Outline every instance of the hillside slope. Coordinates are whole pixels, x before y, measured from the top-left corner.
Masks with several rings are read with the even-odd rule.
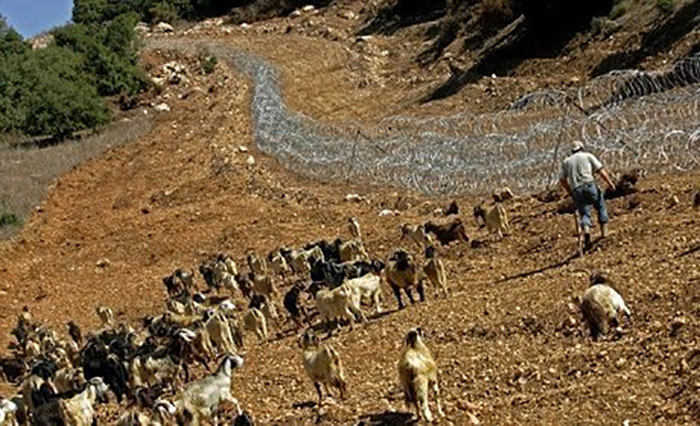
[[[652,423],[692,424],[700,419],[699,382],[700,273],[697,249],[700,215],[692,200],[700,180],[700,172],[648,176],[641,181],[639,194],[612,202],[612,236],[583,258],[572,257],[576,244],[571,216],[556,214],[556,206],[522,195],[507,204],[513,228],[511,236],[476,249],[464,244],[439,249],[447,265],[451,298],[438,300],[428,291],[428,301],[395,313],[395,302],[387,290],[384,303],[391,312],[328,341],[340,352],[347,370],[351,396],[345,401],[327,401],[320,418],[326,424],[400,424],[407,421],[396,385],[395,366],[404,332],[418,324],[424,328],[439,364],[448,423],[467,424],[475,417],[485,424]],[[162,311],[166,294],[160,279],[177,267],[194,268],[213,251],[229,251],[240,263],[249,249],[265,253],[282,245],[295,246],[322,238],[347,237],[344,224],[351,215],[360,220],[370,254],[384,259],[401,243],[399,225],[426,221],[434,210],[451,200],[429,198],[395,188],[379,188],[347,182],[319,182],[295,176],[255,149],[249,109],[251,83],[236,71],[220,66],[215,74],[189,87],[173,87],[166,94],[173,111],[159,116],[154,129],[144,138],[82,165],[56,182],[49,196],[19,236],[0,247],[0,344],[7,346],[17,313],[26,305],[36,318],[60,330],[71,319],[87,330],[97,327],[96,305],[109,305],[120,319],[136,324],[140,317]],[[215,39],[268,56],[280,69],[285,98],[292,109],[329,122],[351,119],[368,123],[392,111],[421,112],[459,110],[466,94],[421,108],[413,102],[419,92],[394,83],[394,59],[370,61],[365,69],[344,66],[355,56],[337,42],[282,33],[288,22],[271,21],[227,34],[219,28],[197,30],[201,39]],[[247,343],[245,367],[234,376],[234,394],[260,424],[315,424],[314,389],[303,374],[296,334],[285,331],[267,344]],[[592,343],[571,302],[586,288],[590,270],[608,270],[634,313],[633,322],[621,338]],[[469,213],[477,197],[462,197],[458,199],[470,236],[483,241],[486,231],[477,229]],[[189,60],[163,46],[148,55],[156,67],[171,59]],[[117,409],[113,403],[101,411],[101,420],[113,423]],[[349,192],[366,196],[367,203],[348,203],[344,199]],[[382,209],[399,209],[399,216],[378,216]],[[374,79],[365,89],[359,77]],[[492,99],[482,91],[479,99]],[[505,94],[494,103],[505,103]]]

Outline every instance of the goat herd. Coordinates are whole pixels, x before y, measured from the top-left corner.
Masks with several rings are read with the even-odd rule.
[[[105,306],[96,309],[103,326],[85,337],[74,322],[67,323],[68,338],[62,339],[53,331],[34,320],[28,311],[22,311],[12,332],[17,341],[11,344],[12,356],[0,361],[5,380],[19,385],[20,393],[12,399],[0,399],[0,424],[71,425],[92,425],[95,420],[95,406],[111,392],[119,402],[127,399],[126,410],[119,416],[118,425],[197,425],[207,421],[218,425],[220,409],[225,402],[235,408],[234,426],[254,423],[231,394],[231,372],[243,365],[243,359],[236,354],[244,347],[244,336],[253,334],[260,343],[269,340],[269,327],[290,327],[295,333],[304,328],[299,341],[304,369],[316,388],[321,406],[322,386],[329,395],[329,386],[337,388],[342,398],[347,391],[340,354],[330,346],[321,344],[316,330],[323,330],[330,336],[346,321],[352,329],[355,322],[367,321],[363,304],[370,305],[376,313],[381,313],[382,276],[397,299],[399,309],[403,309],[402,291],[414,303],[413,288],[424,301],[426,283],[445,298],[449,295],[444,265],[433,244],[433,236],[443,245],[468,239],[460,218],[416,226],[406,224],[401,227],[401,235],[425,251],[423,263],[406,250],[397,248],[387,262],[371,260],[364,247],[358,222],[351,218],[348,224],[351,240],[318,241],[298,249],[283,248],[272,252],[265,259],[252,252],[247,255],[248,272],[239,271],[230,254],[219,253],[206,260],[198,269],[208,289],[197,293],[194,272],[178,269],[163,279],[168,295],[166,312],[145,319],[137,331],[125,323],[115,323],[113,312]],[[427,401],[430,386],[435,396],[438,415],[443,416],[439,395],[437,366],[423,339],[423,331],[418,326],[408,331],[398,363],[399,378],[407,406],[414,408],[418,419],[433,420]],[[595,338],[610,324],[616,321],[619,312],[630,314],[620,296],[597,275],[582,299],[581,308]],[[490,232],[501,235],[509,229],[505,209],[498,203],[491,207],[477,206],[474,214],[483,219]],[[277,311],[279,293],[275,282],[288,282],[290,286],[280,301],[289,315],[283,323]],[[191,367],[196,363],[211,373],[202,379],[191,381]],[[458,213],[454,202],[444,214]],[[212,373],[209,364],[218,359],[218,368]]]

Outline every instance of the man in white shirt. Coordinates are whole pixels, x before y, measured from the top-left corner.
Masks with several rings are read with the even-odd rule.
[[[598,186],[595,179],[595,174],[599,174],[613,191],[615,186],[603,165],[593,154],[584,151],[583,142],[575,141],[572,147],[572,155],[565,159],[561,167],[560,184],[572,197],[581,218],[581,226],[584,236],[584,245],[586,249],[590,248],[591,242],[590,231],[593,226],[591,215],[591,207],[595,207],[598,213],[598,218],[601,225],[601,235],[604,239],[608,233],[608,225],[609,219],[603,193]]]

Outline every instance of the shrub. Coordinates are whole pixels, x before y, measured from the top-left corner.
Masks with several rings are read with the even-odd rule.
[[[25,83],[21,90],[23,97],[23,104],[20,130],[31,135],[49,135],[63,139],[76,131],[105,124],[109,121],[109,113],[96,89],[90,82],[90,77],[83,70],[84,59],[78,54],[62,47],[53,46],[37,51],[26,59],[21,65],[20,71]]]
[[[17,227],[21,227],[23,222],[21,218],[17,214],[11,213],[3,212],[5,213],[0,214],[0,228],[8,227],[12,226]]]
[[[84,56],[84,70],[90,76],[92,84],[96,87],[99,94],[103,96],[110,96],[123,93],[132,94],[136,93],[147,87],[146,80],[142,72],[136,65],[137,57],[135,48],[133,44],[134,36],[133,32],[134,16],[125,15],[116,19],[106,26],[101,28],[82,24],[69,25],[58,30],[54,33],[56,46],[68,48]]]
[[[481,23],[486,26],[498,28],[500,27],[512,19],[513,15],[512,5],[510,0],[483,0],[483,7],[480,19]]]
[[[214,56],[205,56],[200,58],[200,69],[203,74],[208,75],[214,72],[218,63],[218,59]]]
[[[675,5],[674,0],[657,0],[656,5],[658,9],[665,13],[672,13],[675,9]]]
[[[630,7],[630,3],[626,0],[622,0],[615,3],[609,15],[611,19],[615,20],[625,15],[629,11]]]
[[[178,17],[178,11],[175,6],[167,2],[163,1],[158,3],[149,10],[150,17],[150,21],[155,24],[161,22],[173,23]]]

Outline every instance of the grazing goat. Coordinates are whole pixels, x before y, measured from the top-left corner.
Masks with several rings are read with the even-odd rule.
[[[95,408],[96,401],[106,402],[106,395],[109,389],[100,377],[91,378],[84,390],[71,398],[54,398],[39,407],[35,414],[35,424],[54,424],[56,417],[60,418],[62,424],[73,426],[90,426],[94,424]]]
[[[354,217],[350,217],[348,221],[348,227],[351,237],[356,240],[361,240],[361,234],[359,222]]]
[[[273,301],[266,296],[261,294],[255,294],[251,299],[249,306],[249,308],[254,308],[258,309],[263,313],[266,318],[268,324],[276,324],[278,321],[278,317],[277,310]]]
[[[341,399],[344,399],[347,389],[347,384],[341,360],[339,354],[332,348],[328,346],[321,346],[319,339],[312,329],[308,329],[301,337],[300,341],[300,345],[302,349],[302,359],[305,371],[313,383],[318,394],[319,400],[317,407],[320,409],[323,395],[322,396],[321,385],[325,387],[326,392],[330,397],[329,385],[338,388]]]
[[[181,269],[176,269],[170,276],[166,277],[162,280],[166,287],[169,296],[176,296],[184,291],[190,291],[194,286],[192,272]]]
[[[96,313],[102,322],[102,327],[114,327],[114,316],[113,312],[110,308],[102,306],[98,306],[96,309]]]
[[[375,311],[378,315],[382,312],[381,303],[382,292],[381,283],[381,276],[373,273],[346,281],[346,285],[353,291],[356,296],[356,300],[355,304],[359,306],[360,301],[364,301],[374,305]]]
[[[235,406],[238,416],[242,413],[239,403],[231,394],[231,382],[233,371],[243,366],[243,360],[239,355],[226,354],[216,372],[204,378],[189,384],[175,402],[176,415],[180,424],[200,425],[201,419],[214,419],[214,424],[218,424],[218,411],[221,403],[228,402]]]
[[[250,269],[254,274],[259,275],[267,275],[267,266],[266,262],[255,253],[252,252],[247,255],[247,261]]]
[[[267,323],[264,315],[259,309],[255,308],[250,308],[246,313],[243,318],[243,322],[245,330],[255,333],[259,341],[263,342],[268,340],[268,336]]]
[[[86,383],[82,369],[82,368],[65,367],[58,370],[53,381],[57,393],[66,393],[76,391],[84,386]]]
[[[255,293],[261,294],[266,296],[269,298],[277,294],[277,290],[272,279],[269,275],[261,275],[251,272],[250,277],[253,285],[253,289]]]
[[[424,302],[424,290],[422,282],[422,277],[419,273],[419,269],[412,256],[403,249],[397,249],[390,259],[386,268],[386,279],[396,298],[400,309],[403,309],[405,306],[402,300],[400,290],[403,288],[411,303],[415,303],[411,292],[411,288],[416,286],[419,294],[420,300]]]
[[[449,222],[440,224],[429,221],[424,224],[425,233],[433,233],[442,245],[447,245],[454,241],[461,241],[468,242],[469,238],[467,234],[463,223],[460,218],[456,218]]]
[[[442,291],[445,298],[449,295],[446,287],[446,275],[443,262],[437,257],[437,253],[434,247],[430,246],[426,250],[425,256],[426,260],[423,270],[428,280],[435,289],[436,298],[440,289]]]
[[[493,201],[497,203],[506,201],[510,199],[515,198],[514,197],[513,193],[510,188],[506,187],[502,187],[504,188],[499,188],[495,190],[492,194]]]
[[[401,239],[407,238],[422,249],[425,247],[434,244],[431,236],[425,232],[425,228],[423,226],[419,225],[412,226],[408,224],[403,224],[401,227]]]
[[[369,258],[369,257],[361,241],[357,239],[353,239],[343,243],[340,246],[340,258],[341,262],[353,262],[365,260]]]
[[[358,300],[353,291],[346,283],[338,287],[331,290],[323,289],[317,291],[316,296],[316,306],[320,316],[321,320],[325,320],[328,331],[328,335],[331,335],[334,330],[339,325],[336,321],[335,326],[331,326],[331,321],[341,319],[349,319],[351,331],[355,320],[362,322],[366,320],[364,313],[359,309]]]
[[[205,322],[204,327],[210,336],[211,342],[215,344],[220,354],[221,353],[235,353],[236,349],[231,330],[231,326],[227,318],[223,313],[211,310],[205,313]]]
[[[459,207],[456,201],[454,199],[444,211],[444,216],[457,215],[459,214]]]
[[[290,272],[290,268],[286,260],[279,251],[274,251],[269,253],[268,258],[268,262],[273,273],[278,276],[284,276]]]
[[[497,232],[498,238],[502,238],[504,234],[508,234],[510,230],[507,213],[501,204],[496,204],[492,206],[487,206],[483,203],[474,208],[474,216],[479,224],[479,218],[481,218],[486,226],[489,233]]]
[[[600,335],[606,333],[608,326],[612,324],[615,327],[619,326],[619,321],[618,316],[622,313],[629,321],[631,314],[620,294],[608,285],[602,284],[595,284],[587,289],[582,298],[580,307],[585,320],[589,326],[592,338],[596,341]]]
[[[438,369],[430,351],[423,341],[423,331],[418,327],[409,330],[405,338],[403,351],[398,363],[399,378],[407,408],[412,405],[419,420],[423,419],[427,422],[432,422],[433,418],[428,403],[429,386],[432,385],[435,397],[439,416],[444,416],[441,405],[438,380]]]

